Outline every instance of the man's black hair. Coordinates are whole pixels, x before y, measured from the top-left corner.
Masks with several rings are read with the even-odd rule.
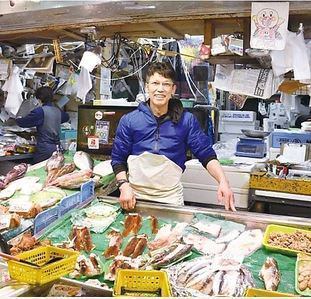
[[[172,66],[169,63],[165,62],[155,62],[151,64],[150,65],[147,71],[146,77],[146,81],[148,82],[151,76],[157,73],[162,76],[166,78],[171,79],[175,84],[176,80],[176,73]]]
[[[36,98],[41,100],[43,103],[52,102],[53,100],[53,92],[52,88],[44,86],[37,89],[35,94]]]

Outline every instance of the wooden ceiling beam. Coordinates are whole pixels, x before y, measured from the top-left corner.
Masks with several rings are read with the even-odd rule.
[[[153,28],[159,31],[164,33],[166,36],[167,37],[172,37],[181,39],[184,38],[184,35],[162,22],[153,22],[151,25]]]
[[[75,39],[73,40],[84,41],[85,39],[85,37],[83,36],[72,32],[64,29],[58,29],[54,31],[62,35],[64,35],[68,37]]]
[[[215,33],[215,28],[213,22],[210,20],[204,20],[204,44],[207,45],[211,46],[212,44],[212,38],[214,37]]]

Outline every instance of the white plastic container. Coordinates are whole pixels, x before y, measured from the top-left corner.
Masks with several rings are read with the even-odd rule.
[[[211,204],[216,205],[221,205],[217,200],[217,194],[218,184],[215,179],[211,176],[198,160],[194,159],[186,162],[186,169],[182,177],[182,182],[184,190],[184,201],[187,202]],[[236,207],[247,209],[248,207],[248,197],[250,173],[256,163],[252,165],[242,166],[241,167],[229,166],[223,166],[224,171],[229,182],[235,197],[235,203]]]

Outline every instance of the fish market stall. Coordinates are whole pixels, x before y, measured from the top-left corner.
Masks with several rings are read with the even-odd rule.
[[[27,244],[31,237],[31,233],[34,229],[37,232],[54,221],[65,212],[88,199],[92,195],[89,191],[89,186],[84,192],[83,185],[92,179],[97,186],[105,187],[112,182],[114,178],[109,161],[93,161],[88,155],[78,151],[75,156],[65,155],[56,151],[50,159],[29,167],[26,163],[21,163],[13,167],[5,176],[0,178],[0,212],[1,216],[0,227],[0,246],[2,251],[9,252],[9,248],[16,245],[21,239],[17,237],[22,233],[27,232]],[[58,207],[62,207],[62,214],[59,214]]]
[[[311,224],[306,218],[278,216],[244,212],[235,213],[212,209],[191,207],[178,207],[166,205],[139,202],[134,213],[123,213],[114,197],[100,197],[90,203],[87,207],[71,211],[48,228],[35,236],[41,242],[48,240],[54,246],[80,251],[74,270],[65,278],[71,281],[78,282],[83,286],[92,283],[95,288],[104,289],[110,288],[109,294],[112,295],[114,282],[118,280],[118,269],[147,270],[166,270],[173,294],[179,296],[204,296],[208,295],[241,296],[256,289],[260,289],[275,295],[275,291],[294,295],[310,293],[307,277],[303,276],[304,271],[309,271],[310,264],[308,260],[311,246]],[[303,253],[299,258],[299,278],[295,278],[296,258],[297,253]],[[294,240],[283,243],[283,239]]]

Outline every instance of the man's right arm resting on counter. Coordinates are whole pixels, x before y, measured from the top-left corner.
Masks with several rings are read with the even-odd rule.
[[[121,207],[126,210],[129,210],[134,208],[136,203],[136,201],[134,193],[132,187],[131,187],[129,182],[125,182],[119,187],[120,193],[120,199],[119,197]],[[126,180],[128,181],[126,171],[120,171],[120,172],[116,174],[116,177],[117,181],[121,181]]]

